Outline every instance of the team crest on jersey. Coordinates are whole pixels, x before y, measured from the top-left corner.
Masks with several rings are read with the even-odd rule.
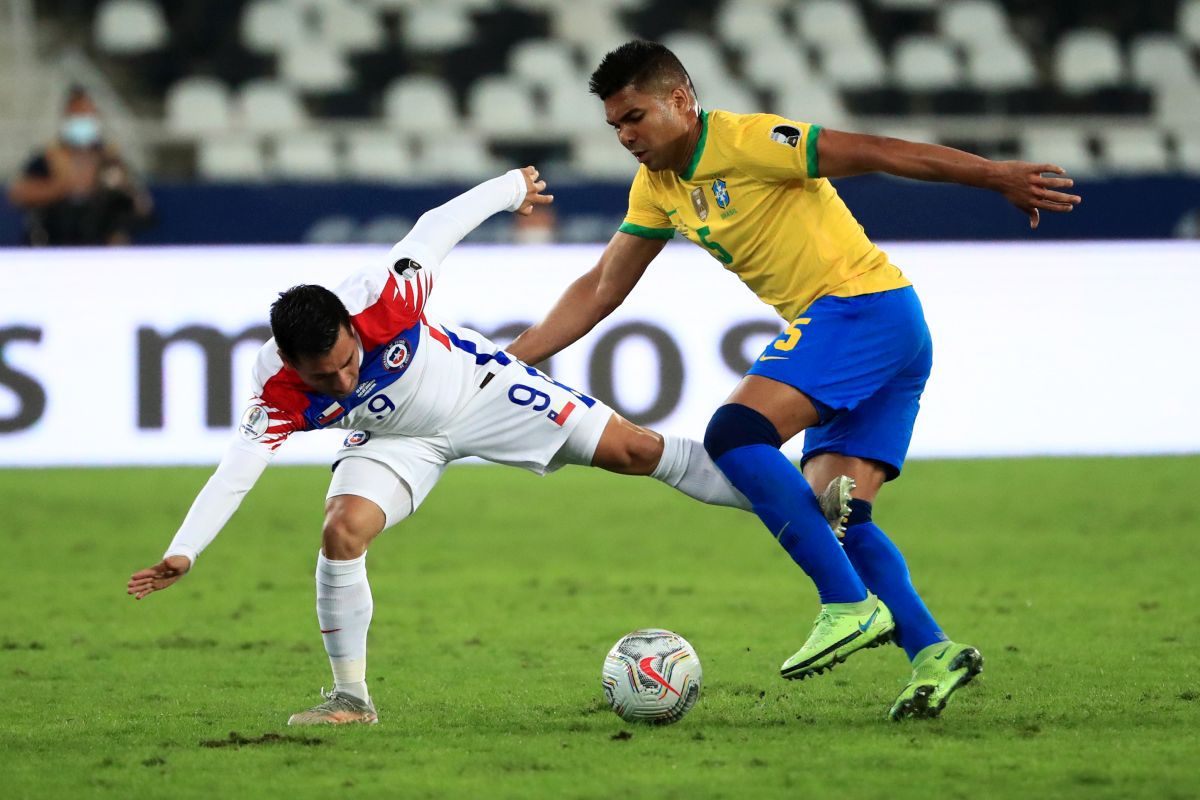
[[[269,415],[263,407],[258,405],[252,405],[245,410],[238,427],[239,435],[249,441],[256,441],[266,433],[269,421]]]
[[[726,182],[721,179],[716,179],[711,186],[716,202],[721,209],[725,209],[730,204],[730,196],[728,191]]]
[[[390,371],[394,371],[402,369],[409,363],[411,356],[411,348],[408,342],[405,338],[400,338],[395,340],[389,345],[385,351],[382,361],[384,368]]]
[[[370,431],[353,431],[345,438],[343,446],[347,448],[360,446],[364,444],[370,439],[371,435]]]
[[[780,144],[794,148],[797,147],[801,138],[801,131],[794,126],[781,124],[774,127],[771,131],[770,136],[771,140]]]
[[[695,211],[702,223],[706,221],[709,213],[708,204],[701,187],[697,187],[691,191],[691,197]]]

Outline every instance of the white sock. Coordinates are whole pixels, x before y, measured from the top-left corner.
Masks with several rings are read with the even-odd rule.
[[[751,510],[751,504],[743,494],[733,487],[716,466],[700,442],[664,434],[664,447],[661,459],[651,476],[677,489],[690,497],[705,503]]]
[[[373,602],[365,565],[366,553],[356,559],[344,561],[328,560],[321,551],[318,556],[316,576],[317,614],[320,628],[333,673],[335,690],[369,701],[369,696],[365,679],[367,632],[372,618]]]

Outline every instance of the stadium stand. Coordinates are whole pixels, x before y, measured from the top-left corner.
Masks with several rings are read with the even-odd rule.
[[[217,4],[155,0],[56,0],[38,5],[38,21],[83,48],[132,111],[151,174],[173,178],[409,181],[419,176],[469,179],[512,159],[543,161],[586,178],[626,176],[630,170],[621,151],[594,144],[603,135],[599,105],[586,94],[586,76],[606,49],[632,36],[655,37],[674,49],[691,71],[703,103],[736,111],[764,110],[872,132],[925,129],[934,139],[994,156],[1039,152],[1041,158],[1062,158],[1077,172],[1156,172],[1195,166],[1194,126],[1200,122],[1200,0],[1149,0],[1140,4],[1007,0],[701,0],[682,9],[666,0],[508,0],[232,0]]]

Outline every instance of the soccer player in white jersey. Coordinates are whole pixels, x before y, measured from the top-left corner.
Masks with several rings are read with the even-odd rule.
[[[366,549],[377,534],[415,512],[451,461],[471,455],[544,474],[566,464],[590,465],[625,474],[650,475],[703,502],[746,508],[750,505],[720,474],[699,442],[658,434],[625,420],[603,404],[514,359],[478,333],[428,320],[423,310],[444,258],[460,239],[494,213],[505,210],[526,214],[551,199],[533,166],[488,181],[424,215],[382,263],[348,279],[334,291],[308,284],[284,291],[270,309],[273,338],[260,350],[254,369],[255,393],[215,474],[198,495],[161,561],[130,576],[127,591],[138,599],[176,583],[226,523],[284,441],[294,433],[331,427],[351,430],[335,458],[316,570],[317,615],[335,686],[319,705],[291,716],[288,724],[375,723],[378,717],[366,685],[366,643],[373,605],[365,564]]]

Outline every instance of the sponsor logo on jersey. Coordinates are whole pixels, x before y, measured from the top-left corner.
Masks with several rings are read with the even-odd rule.
[[[701,221],[706,221],[709,213],[708,204],[701,187],[697,187],[691,191],[691,197],[695,211]]]
[[[323,426],[329,424],[345,413],[345,409],[339,402],[334,402],[322,412],[322,413],[316,420],[317,426]]]
[[[718,206],[723,210],[730,204],[730,196],[728,191],[726,182],[722,179],[718,179],[713,182],[711,188]]]
[[[361,385],[355,390],[355,395],[360,399],[369,395],[375,388],[377,384],[376,380],[373,379]]]
[[[262,406],[252,405],[246,409],[237,428],[241,437],[249,441],[256,441],[265,434],[269,423],[269,415]]]
[[[771,131],[770,136],[771,140],[780,144],[794,148],[798,147],[801,136],[801,131],[794,126],[781,124],[774,127]]]
[[[398,338],[388,345],[384,353],[382,361],[384,368],[389,371],[394,371],[402,369],[408,364],[411,357],[411,348],[406,338]]]
[[[343,446],[348,448],[364,445],[370,438],[372,434],[368,431],[353,431],[345,438]]]

